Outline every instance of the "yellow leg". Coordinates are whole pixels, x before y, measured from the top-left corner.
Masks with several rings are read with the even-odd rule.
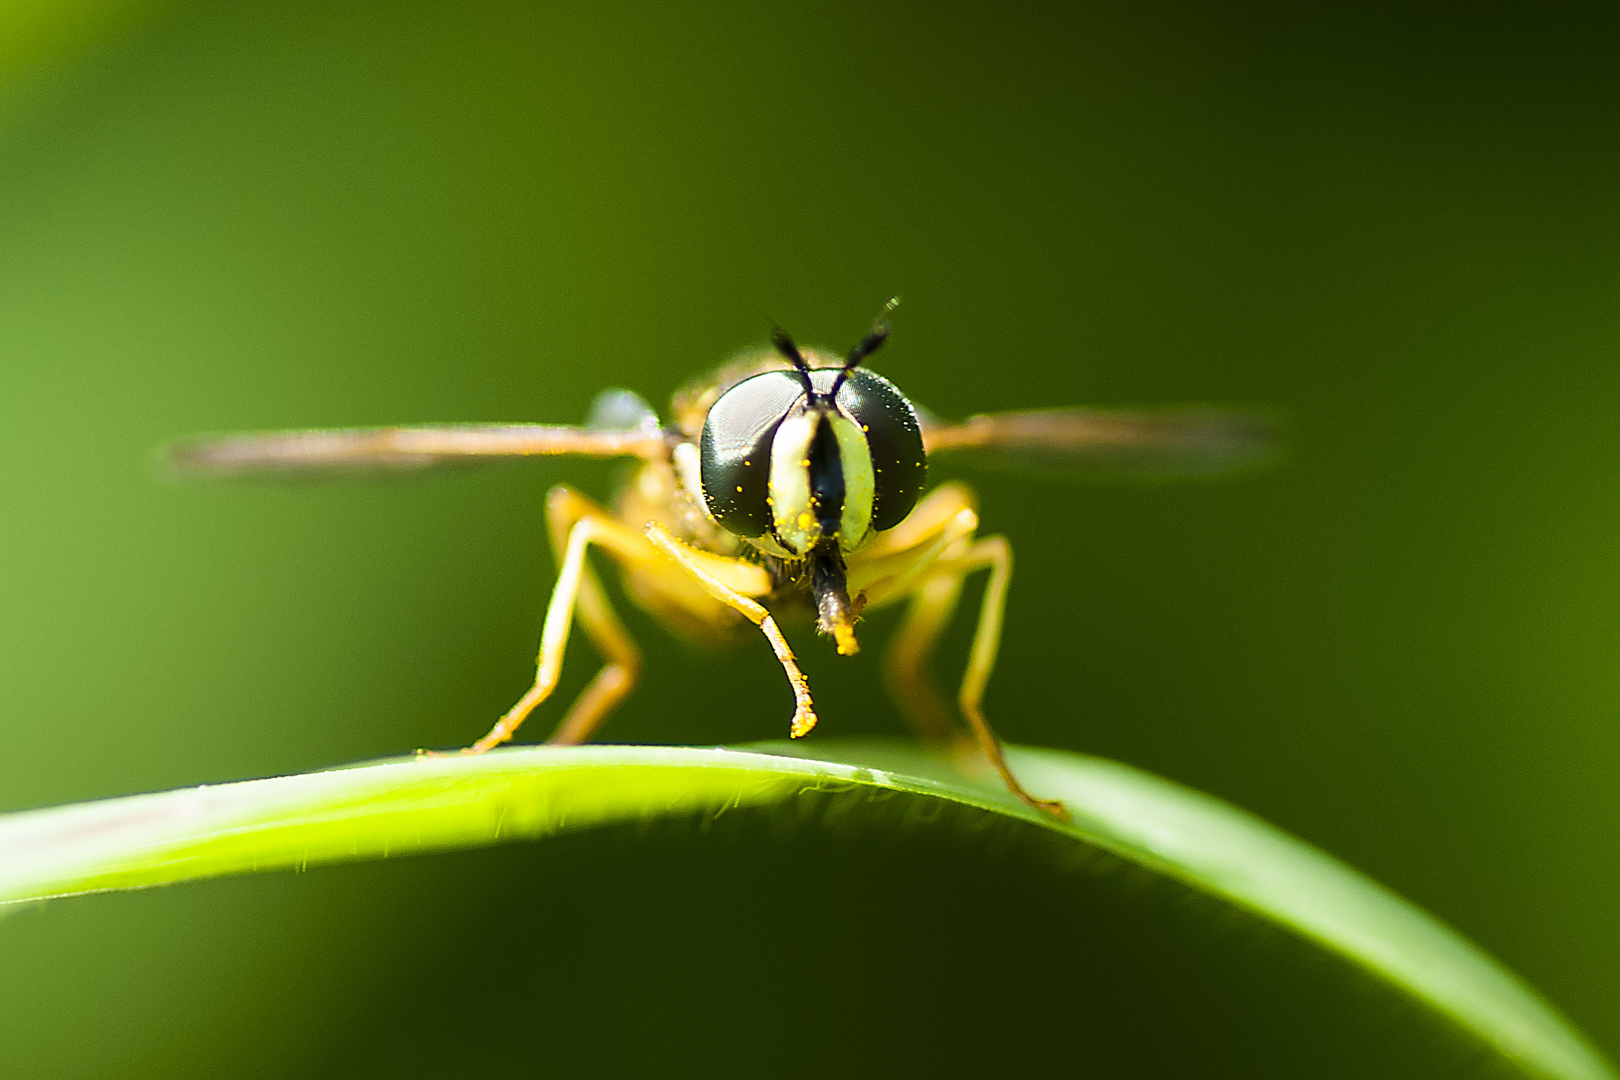
[[[978,524],[971,492],[961,485],[944,485],[923,500],[908,520],[858,553],[848,570],[852,593],[859,587],[873,606],[910,598],[911,608],[888,654],[887,670],[893,690],[908,718],[926,739],[954,741],[947,711],[926,671],[929,657],[954,609],[966,574],[988,567],[990,575],[958,701],[979,749],[1012,792],[1029,805],[1060,817],[1067,817],[1060,803],[1032,797],[1009,769],[999,740],[982,713],[982,697],[998,651],[1011,565],[1011,550],[999,536],[974,542],[972,535]]]
[[[848,588],[852,596],[865,593],[868,603],[875,606],[910,596],[914,586],[930,569],[935,561],[971,537],[978,524],[971,491],[961,484],[947,484],[929,494],[900,526],[879,536],[851,559],[847,571]]]
[[[929,492],[898,526],[875,537],[859,554],[860,559],[880,560],[891,554],[913,551],[942,534],[962,511],[976,511],[976,500],[973,492],[964,484],[950,481]]]
[[[962,549],[977,525],[973,492],[962,484],[948,483],[930,492],[900,526],[879,536],[853,559],[849,572],[851,592],[860,590],[874,606],[910,598],[906,617],[885,652],[885,672],[892,697],[904,717],[926,742],[959,748],[965,737],[927,669],[933,649],[955,611],[962,587],[962,574],[934,574],[939,560],[947,551]],[[970,753],[977,744],[967,743]]]
[[[1000,741],[984,717],[981,706],[983,693],[997,656],[1012,562],[1010,545],[1000,536],[979,540],[961,557],[941,562],[940,572],[954,573],[958,580],[967,573],[986,565],[990,570],[990,579],[986,588],[966,670],[959,695],[959,704],[970,725],[982,751],[1010,790],[1028,805],[1063,819],[1069,817],[1061,802],[1034,798],[1024,789],[1007,764]]]
[[[547,506],[555,547],[562,552],[558,576],[545,616],[534,685],[484,736],[463,753],[481,753],[510,740],[533,709],[550,696],[557,684],[576,608],[587,631],[609,661],[580,697],[551,739],[556,742],[579,742],[588,737],[606,715],[632,688],[640,667],[640,655],[609,606],[599,581],[586,561],[587,549],[594,542],[625,562],[658,559],[658,555],[644,539],[612,519],[601,508],[563,486],[551,492]]]
[[[928,670],[929,659],[941,633],[955,612],[962,586],[962,576],[938,575],[923,581],[912,594],[905,620],[890,643],[885,655],[885,671],[892,697],[896,705],[924,741],[942,745],[957,743],[960,731]]]
[[[641,654],[613,610],[593,568],[585,562],[576,603],[579,620],[594,645],[607,661],[548,738],[549,743],[570,745],[588,741],[604,719],[632,691],[641,670]],[[548,492],[547,515],[555,553],[568,550],[568,536],[575,522],[587,516],[606,517],[606,511],[563,484]]]
[[[676,539],[658,522],[647,525],[646,537],[678,564],[712,597],[736,611],[760,627],[787,675],[795,697],[795,711],[790,723],[790,736],[798,739],[812,730],[817,721],[806,679],[772,616],[762,605],[726,584],[712,570],[717,557],[696,551]],[[739,560],[726,560],[751,568],[752,564],[743,563]]]

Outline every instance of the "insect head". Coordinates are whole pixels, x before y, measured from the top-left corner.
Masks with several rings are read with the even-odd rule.
[[[765,372],[742,381],[722,394],[708,412],[700,444],[701,487],[709,513],[719,525],[778,560],[807,561],[821,629],[836,636],[841,652],[854,650],[853,610],[845,589],[843,556],[860,548],[877,533],[897,526],[913,509],[926,481],[926,459],[920,426],[913,406],[891,382],[858,366],[889,337],[890,324],[880,319],[839,368],[811,369],[790,337],[778,327],[772,342],[794,369]]]

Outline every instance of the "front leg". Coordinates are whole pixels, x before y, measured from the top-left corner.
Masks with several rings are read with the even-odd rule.
[[[707,553],[699,552],[680,542],[661,524],[654,522],[646,527],[646,537],[687,572],[710,596],[739,613],[761,628],[788,677],[797,704],[790,725],[790,737],[798,738],[808,734],[817,723],[807,682],[774,619],[763,605],[735,590],[710,571],[731,564],[751,570],[759,569],[754,564],[727,559]]]
[[[661,556],[644,537],[613,519],[607,511],[565,485],[558,485],[548,495],[546,509],[553,547],[559,562],[558,576],[546,612],[533,685],[467,753],[481,753],[510,740],[531,712],[551,695],[557,685],[575,614],[606,662],[551,736],[551,743],[571,744],[587,740],[610,711],[632,690],[641,668],[640,653],[614,612],[602,587],[586,558],[589,547],[598,546],[626,567],[664,565]]]
[[[609,679],[611,696],[604,706],[597,680],[587,691],[588,728],[569,741],[580,741],[613,704],[631,689],[640,658],[607,607],[599,585],[585,560],[589,545],[613,538],[619,526],[604,515],[585,511],[566,524],[559,522],[557,531],[567,537],[557,579],[545,615],[535,680],[531,688],[496,723],[487,734],[462,752],[480,754],[510,740],[530,713],[551,695],[557,684],[576,609],[580,604],[593,620],[604,620],[593,626],[593,637],[608,640],[615,646],[604,674],[623,668],[623,677]]]

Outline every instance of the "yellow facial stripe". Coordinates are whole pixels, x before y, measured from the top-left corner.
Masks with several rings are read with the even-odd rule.
[[[872,521],[875,492],[875,478],[869,447],[860,426],[845,416],[837,413],[828,415],[838,446],[844,486],[844,500],[840,522],[839,544],[842,550],[849,553],[861,546],[868,538]]]
[[[783,545],[794,555],[805,555],[821,537],[811,505],[808,463],[810,446],[819,421],[817,413],[806,412],[783,420],[773,438],[769,479],[771,513],[776,532]]]

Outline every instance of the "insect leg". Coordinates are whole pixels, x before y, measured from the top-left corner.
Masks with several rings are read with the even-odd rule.
[[[990,578],[985,590],[968,664],[959,694],[959,704],[970,725],[982,751],[1011,791],[1030,806],[1061,818],[1068,818],[1061,802],[1037,799],[1026,791],[1013,774],[1005,759],[1000,741],[984,717],[981,706],[984,689],[994,666],[1000,642],[1007,590],[1012,566],[1011,547],[1004,538],[997,536],[978,540],[963,555],[941,562],[940,571],[953,574],[959,583],[966,574],[983,567],[989,567]]]
[[[857,586],[873,606],[910,598],[906,618],[885,653],[885,672],[892,697],[902,714],[925,741],[940,744],[961,744],[964,736],[928,672],[928,663],[939,636],[954,614],[962,587],[962,575],[934,573],[942,556],[964,550],[977,524],[973,493],[963,485],[951,483],[932,491],[899,527],[881,535],[858,556],[849,573],[852,590]]]
[[[858,554],[863,562],[881,561],[895,554],[911,552],[941,535],[952,531],[954,523],[964,511],[976,511],[976,496],[966,485],[956,482],[948,482],[931,491],[920,501],[907,518],[894,528],[878,535]],[[976,513],[972,518],[974,528],[977,524]]]
[[[982,696],[996,659],[1011,568],[1011,548],[1002,537],[973,540],[977,522],[971,492],[959,485],[946,485],[920,503],[909,520],[871,544],[849,573],[852,590],[858,583],[873,606],[909,597],[912,606],[886,661],[893,692],[913,725],[928,739],[950,739],[950,721],[927,673],[928,656],[951,615],[967,574],[986,568],[991,571],[958,701],[980,751],[1014,794],[1031,806],[1064,817],[1062,804],[1032,797],[1009,768],[999,740],[982,713]]]
[[[878,606],[911,596],[916,583],[933,568],[938,559],[959,549],[965,539],[970,539],[978,524],[972,492],[961,484],[947,484],[929,494],[901,525],[882,535],[857,553],[848,566],[847,583],[851,595],[864,594],[868,606]]]
[[[633,689],[641,669],[641,654],[615,613],[594,570],[587,561],[583,568],[576,603],[580,623],[606,662],[589,685],[582,692],[547,741],[558,744],[574,744],[588,741],[604,719]],[[557,485],[547,495],[547,514],[554,552],[563,553],[568,550],[568,537],[575,523],[588,516],[606,518],[606,511],[565,485]]]
[[[553,736],[553,741],[581,741],[631,688],[640,664],[640,655],[609,608],[601,584],[585,560],[588,547],[595,542],[623,560],[654,559],[657,555],[643,539],[610,518],[598,506],[560,486],[547,501],[555,544],[562,553],[558,576],[545,616],[534,685],[502,716],[485,736],[463,752],[482,753],[511,739],[532,710],[549,697],[556,687],[576,607],[587,630],[609,661]],[[554,538],[566,536],[560,545]]]
[[[940,635],[955,612],[962,587],[960,575],[935,575],[920,583],[913,592],[904,622],[890,643],[885,655],[885,672],[893,701],[925,742],[948,745],[957,742],[960,731],[928,670],[928,663]]]
[[[570,745],[588,741],[606,717],[633,689],[640,673],[641,654],[609,605],[592,570],[586,567],[584,585],[577,600],[580,619],[592,641],[608,660],[578,698],[546,741],[553,744]]]
[[[817,723],[806,678],[797,665],[792,652],[771,615],[764,606],[730,587],[701,562],[712,564],[718,561],[715,556],[695,551],[675,538],[658,522],[647,525],[646,537],[678,564],[712,597],[736,611],[760,627],[787,675],[797,703],[790,725],[790,737],[797,738],[807,734]],[[753,568],[751,563],[741,565]]]

